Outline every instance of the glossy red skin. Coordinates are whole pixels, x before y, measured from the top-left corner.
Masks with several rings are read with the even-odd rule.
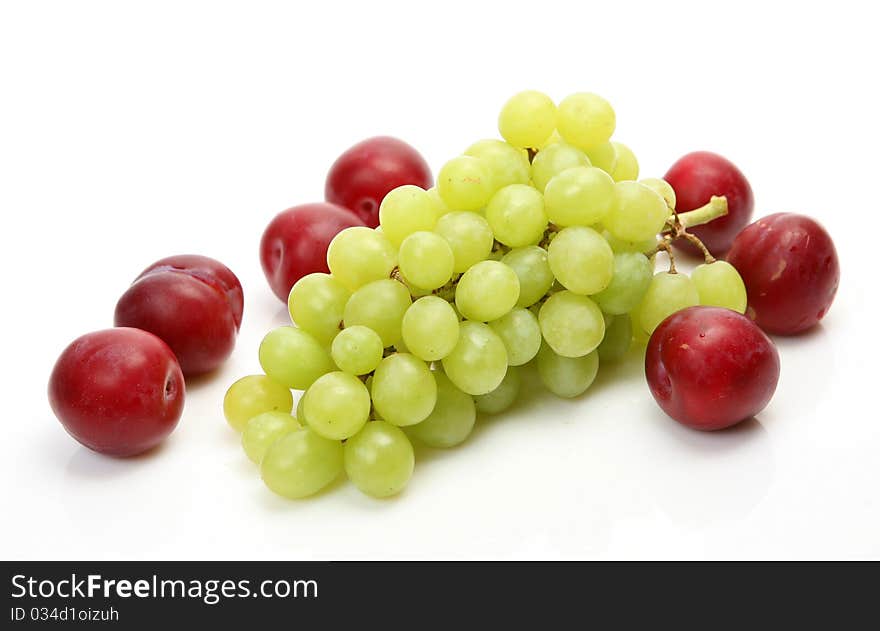
[[[394,137],[380,136],[362,141],[344,152],[334,163],[328,173],[325,185],[325,200],[353,210],[369,227],[379,226],[379,205],[387,193],[396,187],[409,184],[428,189],[433,185],[433,177],[429,166],[421,154],[408,144]]]
[[[752,321],[735,311],[714,307],[695,306],[687,308],[671,315],[658,326],[648,342],[645,364],[647,382],[656,401],[669,416],[686,426],[701,430],[717,430],[732,426],[757,414],[769,403],[776,389],[780,368],[778,352],[770,339]]]
[[[809,217],[791,213],[777,213],[760,219],[744,229],[735,240],[726,259],[740,272],[747,290],[748,298],[747,315],[767,332],[784,335],[796,334],[811,328],[823,318],[832,304],[839,284],[840,272],[838,256],[831,237],[821,225]]]
[[[704,151],[699,151],[685,155],[672,165],[664,178],[673,188],[676,194],[676,210],[681,213],[698,208],[708,203],[712,196],[726,196],[728,205],[728,214],[703,225],[690,228],[689,232],[697,235],[715,256],[720,256],[727,252],[736,236],[750,221],[754,208],[754,197],[751,187],[742,172],[731,162],[720,155]],[[676,246],[694,254],[700,254],[695,246],[683,240],[677,240]]]
[[[78,338],[65,349],[57,361],[50,378],[48,392],[51,407],[66,430],[78,441],[92,450],[114,456],[132,456],[153,448],[169,435],[177,425],[184,407],[184,377],[173,352],[163,341],[151,333],[131,328],[115,328],[90,333]]]
[[[260,257],[263,270],[271,288],[278,298],[285,302],[293,285],[302,277],[315,272],[329,272],[326,259],[328,245],[335,235],[345,228],[366,225],[354,213],[337,205],[319,202],[297,206],[281,212],[270,223],[264,232],[260,246]]]
[[[115,326],[140,328],[157,335],[172,348],[186,377],[207,373],[219,367],[232,353],[242,318],[243,292],[237,277],[221,263],[211,258],[195,255],[180,255],[161,259],[143,271],[118,301],[115,312]]]

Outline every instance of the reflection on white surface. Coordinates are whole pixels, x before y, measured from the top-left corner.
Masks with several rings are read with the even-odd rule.
[[[758,419],[752,419],[730,429],[714,432],[701,432],[682,426],[668,418],[652,419],[654,447],[645,454],[647,460],[643,472],[649,485],[655,505],[675,524],[691,527],[705,527],[716,522],[743,520],[766,495],[773,479],[774,459],[770,436]]]

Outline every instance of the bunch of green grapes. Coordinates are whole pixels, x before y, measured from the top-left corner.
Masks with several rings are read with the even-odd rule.
[[[353,227],[340,232],[327,249],[328,274],[316,272],[297,281],[287,301],[293,325],[270,331],[259,348],[259,361],[265,374],[246,377],[231,385],[224,403],[226,419],[240,432],[247,457],[259,464],[265,485],[280,495],[296,499],[315,493],[344,474],[363,492],[379,498],[398,493],[408,484],[415,466],[413,440],[434,448],[449,448],[466,441],[479,414],[500,414],[515,403],[522,384],[521,367],[532,364],[545,387],[560,397],[578,397],[592,385],[601,363],[618,361],[672,312],[697,303],[745,309],[745,289],[735,269],[723,262],[706,263],[689,276],[672,271],[654,274],[657,236],[674,224],[675,191],[662,179],[637,180],[640,167],[629,147],[612,139],[616,117],[609,103],[595,94],[577,93],[556,104],[543,93],[528,91],[513,96],[500,111],[499,129],[503,138],[477,141],[440,168],[435,189],[425,190],[409,185],[392,190],[381,203],[379,228]],[[294,413],[292,390],[302,391]]]

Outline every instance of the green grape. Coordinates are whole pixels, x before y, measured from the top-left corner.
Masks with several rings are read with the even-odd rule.
[[[486,259],[491,253],[494,243],[494,237],[491,229],[486,219],[476,213],[459,211],[447,213],[438,220],[434,231],[441,236],[449,243],[454,255],[454,273],[463,273],[476,263]]]
[[[307,425],[323,437],[335,440],[343,440],[357,433],[368,419],[371,407],[370,395],[363,382],[353,375],[338,371],[323,375],[308,389],[303,408],[304,417]]]
[[[638,179],[639,169],[639,165],[636,156],[629,147],[619,142],[610,143],[615,147],[617,158],[616,163],[611,175],[616,182],[634,180]]]
[[[548,248],[548,262],[555,277],[565,288],[575,293],[585,295],[595,294],[606,288],[612,280],[614,261],[614,256],[610,247],[600,234],[591,228],[579,226],[575,226],[564,229],[555,235]]]
[[[456,345],[459,334],[459,319],[455,310],[447,301],[435,296],[425,296],[415,301],[405,313],[402,323],[402,334],[404,343],[411,353],[425,361],[437,361],[448,355]]]
[[[628,313],[641,301],[653,277],[653,266],[648,258],[643,254],[636,252],[622,252],[614,255],[613,264],[613,274],[610,284],[602,291],[593,295],[593,299],[605,313],[613,315]]]
[[[554,281],[554,277],[549,265],[547,251],[537,246],[529,246],[522,248],[512,249],[500,260],[513,269],[519,279],[520,287],[520,294],[516,306],[529,307],[544,297]]]
[[[432,230],[437,220],[437,214],[435,205],[426,191],[415,185],[404,185],[391,190],[380,203],[379,216],[382,231],[391,243],[396,246],[400,246],[401,242],[409,235],[415,232]]]
[[[327,262],[332,275],[347,288],[352,291],[372,281],[387,278],[397,264],[397,250],[382,232],[359,226],[345,229],[336,235],[329,245],[327,253]]]
[[[249,419],[265,412],[279,412],[290,413],[293,407],[293,397],[289,388],[264,375],[251,375],[242,378],[233,383],[226,392],[223,403],[224,415],[230,425],[238,431],[242,431]]]
[[[561,101],[558,108],[557,127],[560,134],[566,142],[584,150],[588,150],[609,140],[615,130],[616,120],[614,111],[609,103],[600,96],[590,93],[577,93],[569,96]]]
[[[313,337],[303,330],[290,326],[284,326],[275,329],[265,336],[259,347],[259,361],[265,373],[279,383],[292,389],[305,390],[320,376],[336,369],[327,350]]]
[[[503,107],[499,115],[498,127],[501,134],[512,146],[520,148],[533,148],[541,146],[551,135],[556,127],[557,108],[551,98],[539,91],[529,90],[518,93],[510,98]]]
[[[549,297],[539,311],[539,322],[544,339],[557,354],[569,357],[581,357],[593,351],[601,343],[605,330],[604,318],[598,306],[587,297],[567,291],[561,291]]]
[[[407,427],[408,434],[427,446],[437,448],[449,448],[462,443],[470,434],[475,424],[476,414],[474,401],[471,396],[463,392],[451,382],[449,378],[441,371],[433,372],[437,385],[437,399],[435,407],[429,416],[418,424]]]
[[[654,276],[639,307],[640,324],[646,333],[651,334],[658,325],[668,316],[684,308],[700,304],[698,291],[693,282],[686,274],[678,273],[661,272]]]
[[[490,171],[481,159],[470,156],[459,156],[445,163],[438,174],[437,183],[438,191],[443,201],[451,208],[462,211],[477,210],[485,206],[493,192]]]
[[[301,396],[300,396],[296,406],[296,410],[294,415],[297,420],[302,426],[306,426],[307,424],[305,417],[304,408],[306,396],[307,391],[304,391]]]
[[[541,240],[548,225],[548,220],[544,210],[544,202],[542,194],[530,186],[522,184],[512,184],[501,189],[492,197],[486,209],[486,219],[498,241],[510,247],[521,247],[537,243]]]
[[[633,334],[633,342],[642,346],[646,345],[651,335],[642,327],[642,303],[640,303],[629,313]]]
[[[603,362],[612,362],[617,361],[626,355],[632,343],[633,337],[633,330],[631,320],[629,314],[622,314],[624,315],[606,316],[606,323],[605,334],[602,342],[597,349],[599,359]]]
[[[617,165],[618,155],[614,143],[608,142],[604,142],[588,149],[585,153],[590,160],[592,165],[601,169],[611,176]]]
[[[292,320],[297,326],[310,334],[323,344],[329,344],[339,332],[345,305],[351,294],[347,288],[331,275],[322,273],[313,273],[300,278],[293,287],[288,297],[288,308]]]
[[[401,323],[404,314],[411,304],[410,293],[402,283],[391,279],[383,279],[371,282],[354,292],[346,305],[344,312],[344,326],[363,325],[378,333],[382,341],[383,347],[391,347],[401,338]]]
[[[494,139],[479,140],[470,146],[463,154],[481,159],[488,169],[493,191],[497,191],[506,186],[514,184],[528,184],[530,176],[530,166],[527,153],[503,141]]]
[[[521,387],[522,380],[520,369],[515,366],[510,366],[504,378],[499,386],[492,392],[474,397],[474,403],[477,411],[484,414],[498,414],[505,411],[511,407],[518,397]]]
[[[376,369],[371,387],[373,404],[376,410],[384,420],[398,426],[412,425],[425,419],[430,413],[436,403],[437,389],[435,379],[425,362],[411,354],[397,353],[385,358]]]
[[[540,347],[542,336],[537,317],[527,309],[521,307],[517,307],[500,318],[488,323],[489,325],[502,340],[507,351],[509,366],[520,366],[534,358]]]
[[[588,389],[593,382],[598,371],[599,358],[597,352],[592,352],[585,356],[573,358],[558,355],[545,343],[539,352],[537,359],[537,366],[539,377],[546,388],[559,397],[568,398],[577,397]]]
[[[515,272],[503,262],[490,260],[477,263],[464,273],[459,280],[455,297],[456,305],[460,313],[469,320],[486,322],[501,317],[515,306],[519,296],[519,281]]]
[[[653,190],[662,196],[669,210],[675,209],[676,203],[676,194],[672,186],[664,180],[659,178],[646,178],[638,181],[639,183]]]
[[[543,151],[552,145],[558,143],[565,142],[563,140],[555,129],[548,139],[536,147],[539,151]]]
[[[712,263],[699,265],[691,274],[691,278],[699,296],[700,305],[723,307],[745,314],[747,302],[747,297],[745,285],[738,271],[732,265],[725,261],[716,261]]]
[[[373,330],[365,326],[353,325],[340,332],[333,341],[331,348],[331,356],[334,362],[339,369],[352,375],[363,375],[371,372],[376,368],[383,357],[384,348],[381,337]]]
[[[340,441],[326,439],[307,427],[280,437],[268,448],[261,464],[261,475],[264,482],[270,490],[287,498],[296,499],[312,495],[328,485],[340,476],[343,470],[343,447]]]
[[[288,413],[280,412],[265,412],[250,419],[245,426],[242,435],[242,446],[248,458],[256,464],[260,464],[266,452],[273,442],[282,436],[302,428],[293,416]]]
[[[360,491],[373,497],[382,498],[397,494],[407,485],[413,473],[415,461],[413,448],[405,433],[398,427],[384,421],[378,420],[366,424],[360,432],[347,441],[344,446],[344,466],[347,476]]]
[[[442,360],[444,371],[451,381],[460,389],[469,395],[479,395],[488,393],[497,388],[503,379],[508,367],[507,354],[503,341],[488,325],[480,322],[463,321],[460,325],[459,339],[453,351]]]
[[[557,142],[550,145],[536,154],[531,163],[531,179],[535,188],[543,193],[549,181],[557,175],[570,168],[579,167],[588,167],[592,166],[588,157],[580,150],[564,142]]]
[[[616,194],[614,180],[603,171],[595,167],[576,167],[566,170],[552,178],[547,184],[544,193],[545,210],[550,221],[559,226],[589,226],[602,221],[607,214],[613,210],[616,202]]]
[[[619,239],[606,230],[601,233],[615,253],[631,252],[646,253],[654,250],[657,244],[657,238],[655,234],[648,238],[637,241],[628,241]]]
[[[430,187],[426,192],[432,203],[435,214],[438,219],[443,215],[451,211],[451,210],[445,203],[440,196],[436,187]]]
[[[431,290],[444,286],[452,277],[454,266],[454,257],[451,247],[444,238],[432,232],[419,231],[411,234],[404,239],[400,246],[399,255],[399,264],[400,270],[407,282],[423,290]]]
[[[653,238],[662,230],[669,216],[669,210],[662,196],[651,189],[637,182],[629,181],[624,181],[616,183],[617,195],[617,203],[611,210],[603,221],[604,226],[617,238],[625,241],[641,241]]]

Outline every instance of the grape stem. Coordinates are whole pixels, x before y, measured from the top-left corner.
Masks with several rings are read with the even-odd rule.
[[[712,196],[709,202],[702,207],[689,211],[681,213],[676,213],[673,211],[667,221],[666,227],[663,232],[677,232],[676,221],[684,229],[708,223],[713,220],[728,214],[728,204],[725,196]]]

